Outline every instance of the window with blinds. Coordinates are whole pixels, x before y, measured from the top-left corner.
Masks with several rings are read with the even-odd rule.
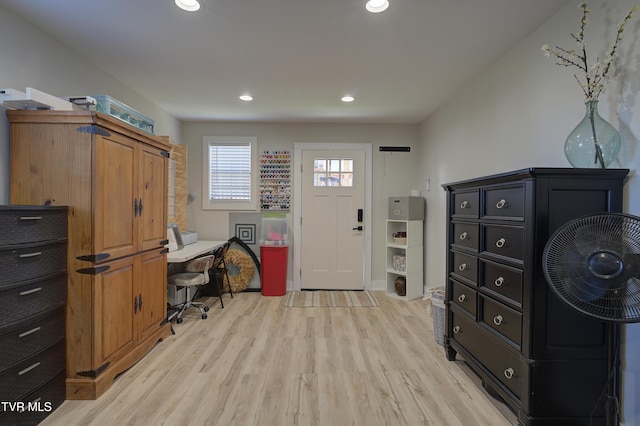
[[[254,198],[253,175],[256,141],[256,137],[204,137],[204,169],[205,181],[203,187],[203,198],[204,208],[215,209],[253,209],[255,205]]]

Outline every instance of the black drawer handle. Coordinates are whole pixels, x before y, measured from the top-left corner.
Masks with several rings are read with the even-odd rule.
[[[495,246],[496,244],[496,247],[500,248],[504,247],[505,243],[506,243],[506,239],[504,238],[500,238],[500,239],[496,241]]]
[[[501,315],[497,315],[497,316],[493,318],[493,322],[496,326],[500,326],[503,322],[503,317]]]
[[[453,333],[456,334],[460,333],[461,329],[460,326],[454,326],[453,329]]]
[[[461,240],[465,240],[468,236],[467,232],[463,232],[463,233],[459,235],[459,239]]]
[[[458,298],[458,301],[461,303],[465,301],[466,297],[466,295],[465,294],[461,294]]]
[[[508,208],[508,204],[506,200],[502,199],[496,204],[496,207],[497,209]]]
[[[467,267],[466,263],[461,263],[463,264],[460,264],[458,268],[460,270],[458,271],[463,271],[467,269]]]
[[[23,216],[18,219],[22,221],[33,220],[40,220],[43,218],[40,216]]]
[[[41,330],[41,327],[36,327],[30,330],[19,334],[18,337],[21,338],[22,338],[37,332]]]
[[[504,278],[502,277],[498,277],[494,282],[494,283],[496,287],[500,287],[502,286],[504,282]]]
[[[20,258],[27,258],[34,257],[42,255],[42,252],[35,252],[31,253],[23,254],[19,255]]]
[[[510,367],[504,370],[504,376],[508,379],[512,379],[514,375],[514,370]]]
[[[20,296],[24,296],[36,293],[42,290],[42,287],[38,287],[33,289],[24,291],[19,293]]]
[[[469,204],[468,201],[464,200],[466,201],[464,201],[460,204],[460,208],[462,209],[469,208]]]
[[[40,366],[41,362],[37,362],[17,373],[19,374],[17,375],[21,376]]]

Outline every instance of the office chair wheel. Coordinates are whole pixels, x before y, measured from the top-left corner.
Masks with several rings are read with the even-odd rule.
[[[207,317],[208,317],[206,313],[203,313],[202,315],[202,319],[207,319]]]
[[[180,324],[183,322],[183,318],[179,317],[178,317],[176,321],[179,325]]]
[[[208,312],[209,311],[209,307],[208,306],[204,306],[204,308],[203,308],[205,312]]]

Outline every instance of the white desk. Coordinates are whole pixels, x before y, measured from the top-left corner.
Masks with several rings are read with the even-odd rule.
[[[228,241],[210,241],[200,240],[192,244],[185,245],[182,249],[167,253],[167,263],[182,263],[206,253],[212,252],[217,248],[218,248]]]

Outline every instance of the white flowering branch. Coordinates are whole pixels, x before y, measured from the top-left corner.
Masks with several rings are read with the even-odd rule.
[[[582,10],[582,15],[579,32],[570,34],[577,43],[577,48],[573,49],[566,49],[558,46],[551,48],[547,43],[541,47],[547,57],[554,56],[557,60],[556,64],[567,67],[576,67],[584,73],[584,79],[582,79],[576,74],[573,75],[578,82],[584,93],[587,101],[593,100],[597,100],[600,94],[604,92],[605,85],[613,68],[616,57],[617,49],[619,44],[623,38],[624,27],[638,8],[634,5],[628,13],[618,25],[615,40],[610,46],[603,61],[599,58],[590,66],[588,62],[587,51],[584,37],[586,28],[589,22],[588,16],[590,12],[586,5],[583,1],[579,6]]]

